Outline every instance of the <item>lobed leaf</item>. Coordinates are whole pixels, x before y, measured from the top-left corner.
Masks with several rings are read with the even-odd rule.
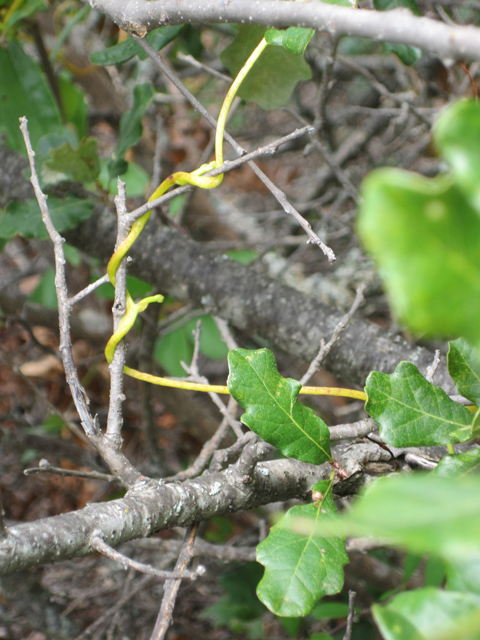
[[[100,170],[100,164],[97,147],[97,141],[93,136],[79,142],[78,148],[74,149],[70,144],[65,143],[60,146],[49,151],[49,158],[43,163],[42,170],[47,169],[62,175],[62,180],[71,180],[81,182],[93,182],[98,177]]]
[[[327,480],[316,484],[312,489],[322,492],[325,496],[321,504],[311,504],[293,507],[285,515],[279,523],[272,527],[269,535],[257,548],[257,561],[265,567],[265,573],[257,589],[257,594],[261,601],[276,615],[289,617],[304,616],[311,612],[321,597],[337,593],[343,588],[343,566],[349,561],[345,549],[345,541],[342,537],[325,538],[317,534],[292,532],[292,523],[299,518],[308,522],[315,526],[318,522],[330,519],[336,512],[331,491],[331,482]]]
[[[399,447],[442,445],[472,439],[472,415],[467,408],[451,400],[443,390],[427,381],[412,363],[402,361],[392,375],[372,371],[367,380],[365,389],[368,399],[364,409],[380,425],[380,435],[386,443]]]
[[[480,596],[474,594],[453,592],[430,587],[403,593],[396,596],[386,606],[373,605],[372,612],[385,640],[457,640],[472,640],[479,637],[480,629]]]
[[[252,351],[237,349],[229,352],[228,359],[230,374],[227,382],[231,395],[247,410],[241,417],[242,422],[250,428],[262,438],[277,447],[283,455],[296,458],[308,463],[317,464],[332,460],[330,451],[329,432],[325,423],[311,410],[298,401],[298,396],[301,386],[299,382],[292,379],[283,378],[278,372],[273,354],[267,349]]]
[[[477,406],[480,406],[480,359],[475,348],[470,345],[465,339],[460,338],[449,343],[449,349],[447,359],[448,369],[451,376],[459,393],[465,397]]]

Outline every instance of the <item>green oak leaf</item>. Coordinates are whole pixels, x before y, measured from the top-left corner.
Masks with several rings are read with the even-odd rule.
[[[296,55],[302,55],[314,33],[314,29],[307,29],[296,27],[290,27],[285,30],[278,30],[273,28],[269,29],[265,32],[265,38],[268,43],[283,47],[287,50]]]
[[[241,416],[241,421],[266,441],[277,447],[284,456],[296,458],[307,463],[318,464],[332,460],[330,451],[329,432],[325,423],[311,410],[298,401],[298,395],[302,384],[292,379],[283,378],[278,372],[273,354],[267,349],[252,351],[241,349],[229,351],[228,360],[230,373],[227,383],[231,394],[247,412]]]
[[[245,100],[252,100],[265,109],[272,109],[282,107],[288,102],[297,83],[301,80],[308,80],[311,76],[311,70],[303,57],[294,54],[282,47],[268,46],[263,52],[239,88],[238,95]],[[241,25],[233,42],[224,50],[220,56],[222,62],[228,69],[234,78],[261,40],[265,32],[265,27],[253,25]]]
[[[130,36],[120,43],[91,55],[90,59],[92,63],[103,66],[123,63],[138,55],[142,60],[146,58],[146,54],[137,42],[136,43]],[[150,32],[146,37],[146,39],[156,51],[160,50],[172,41],[183,29],[184,25],[178,25],[176,26],[167,26],[158,28]]]
[[[374,371],[368,377],[365,388],[368,399],[364,409],[380,425],[380,436],[388,444],[398,447],[443,445],[472,439],[472,415],[467,408],[451,400],[443,390],[427,381],[411,362],[401,362],[393,374],[385,374]]]
[[[445,456],[438,464],[436,468],[430,472],[431,474],[449,478],[456,478],[463,477],[480,472],[480,448],[475,448],[459,454]]]
[[[314,528],[303,527],[303,531],[328,536],[334,535],[353,536],[368,535],[377,538],[383,538],[416,554],[431,554],[449,562],[465,561],[480,554],[480,476],[474,475],[452,479],[430,474],[426,475],[420,474],[384,477],[377,480],[369,486],[365,493],[355,501],[345,515],[328,521],[319,520]]]
[[[435,126],[434,137],[437,145],[452,167],[451,172],[429,179],[413,173],[392,169],[380,169],[369,174],[362,185],[362,203],[358,220],[359,235],[377,263],[394,312],[413,332],[449,338],[453,335],[462,335],[480,349],[480,239],[480,107],[471,102],[459,102],[446,109]]]
[[[17,234],[27,238],[48,239],[48,234],[44,224],[38,204],[35,199],[24,202],[11,201],[4,211],[0,211],[0,237],[10,238]],[[96,201],[92,200],[79,199],[72,196],[64,199],[59,199],[52,197],[47,198],[50,213],[54,226],[60,233],[65,230],[76,226],[86,219],[92,214]]]
[[[457,640],[473,640],[479,637],[480,631],[480,596],[472,593],[461,593],[428,587],[396,595],[387,605],[373,605],[372,610],[373,615],[385,640]]]
[[[448,369],[451,376],[459,393],[465,397],[477,406],[480,406],[480,359],[476,350],[463,337],[449,343],[449,349],[447,359]]]
[[[371,173],[364,181],[362,189],[363,200],[358,220],[358,233],[377,263],[394,313],[415,332],[441,336],[462,335],[480,346],[480,333],[478,319],[480,315],[480,216],[453,181],[451,175],[428,179],[409,172],[392,169],[381,169]]]
[[[257,548],[257,561],[265,567],[265,573],[257,588],[257,596],[275,615],[288,617],[305,616],[313,609],[321,597],[337,593],[343,588],[343,566],[349,561],[345,549],[345,541],[342,537],[324,538],[319,535],[292,531],[292,525],[298,518],[315,526],[320,521],[328,520],[337,513],[331,491],[331,482],[327,480],[316,484],[312,489],[325,494],[321,504],[314,503],[291,508],[277,524],[272,527],[268,536]]]
[[[81,182],[92,182],[98,177],[100,170],[100,164],[97,147],[97,141],[94,137],[89,137],[79,143],[78,148],[74,149],[70,144],[65,143],[58,147],[50,150],[48,159],[43,163],[42,170],[47,169],[61,175],[63,180],[71,180]]]

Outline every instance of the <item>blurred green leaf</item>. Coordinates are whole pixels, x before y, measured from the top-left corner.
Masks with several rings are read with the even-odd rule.
[[[401,362],[393,374],[385,374],[374,371],[368,376],[365,389],[368,399],[364,409],[380,426],[380,436],[388,444],[399,447],[440,445],[465,441],[472,438],[472,428],[473,416],[465,407],[451,400],[442,389],[428,382],[411,362]]]
[[[288,102],[297,83],[301,80],[311,79],[311,71],[304,58],[293,54],[282,47],[275,47],[269,46],[263,52],[258,60],[241,85],[238,94],[242,99],[254,101],[265,109],[270,109],[282,107]],[[229,70],[232,76],[235,77],[254,49],[260,42],[265,32],[265,28],[253,25],[241,25],[234,40],[222,53],[220,57],[222,62]]]
[[[394,43],[384,43],[384,48],[386,52],[396,54],[401,61],[408,66],[412,66],[420,58],[422,54],[422,50],[418,48],[407,45],[398,44]]]
[[[302,622],[302,617],[278,617],[277,619],[283,627],[287,632],[291,638],[296,638],[300,629]]]
[[[281,377],[278,372],[273,354],[267,349],[252,351],[237,349],[229,351],[228,360],[230,371],[227,384],[231,394],[246,411],[241,417],[242,422],[250,428],[262,438],[277,447],[283,455],[314,464],[319,464],[331,459],[328,427],[311,409],[298,402],[298,395],[301,385],[298,381]]]
[[[311,611],[310,615],[318,620],[347,617],[349,608],[348,609],[348,604],[333,602],[321,602]]]
[[[68,261],[70,265],[77,269],[81,263],[82,259],[80,251],[78,249],[67,243],[65,243],[63,247],[66,260]]]
[[[142,48],[130,37],[117,44],[107,49],[92,54],[90,58],[92,63],[99,65],[111,65],[123,63],[138,55],[142,60],[146,58],[146,55]],[[146,36],[147,40],[157,52],[173,40],[183,30],[183,25],[167,26],[155,29]]]
[[[184,331],[188,340],[194,345],[194,339],[192,333],[195,329],[198,321],[201,320],[201,329],[199,349],[202,354],[209,358],[219,360],[224,360],[227,356],[228,352],[228,348],[223,341],[219,330],[214,320],[211,315],[206,314],[191,320],[184,325]]]
[[[300,55],[303,54],[314,33],[314,29],[307,29],[296,27],[290,27],[285,30],[278,30],[273,28],[269,29],[265,32],[265,38],[268,43],[283,47],[287,50],[296,55]]]
[[[430,179],[411,173],[390,169],[382,169],[371,173],[363,183],[362,194],[363,199],[358,222],[359,233],[367,249],[373,254],[383,278],[395,314],[415,332],[441,336],[464,335],[475,347],[480,346],[480,333],[478,319],[480,312],[480,207],[479,175],[480,150],[480,107],[472,102],[459,102],[446,109],[435,125],[435,140],[452,167],[453,172]]]
[[[9,15],[6,23],[0,26],[0,30],[5,31],[9,31],[22,20],[30,16],[34,13],[40,10],[46,10],[48,6],[45,0],[23,0],[23,2],[19,3],[18,8]]]
[[[445,562],[439,559],[434,556],[429,556],[425,567],[424,576],[424,585],[427,587],[440,587],[445,578],[446,574],[445,567]]]
[[[6,47],[0,47],[0,133],[5,133],[8,146],[12,149],[26,155],[26,150],[22,135],[19,128],[19,117],[26,116],[28,120],[28,127],[33,148],[35,149],[40,138],[47,133],[62,133],[62,124],[58,108],[46,81],[38,66],[30,56],[26,54],[18,43],[12,41],[8,43]]]
[[[78,138],[81,139],[87,136],[87,122],[88,110],[83,91],[66,77],[60,74],[59,79],[59,87],[64,113],[66,121],[75,127]],[[86,10],[90,7],[84,7]]]
[[[456,183],[467,197],[474,208],[480,214],[480,106],[474,101],[459,100],[451,105],[442,114],[435,123],[434,130],[434,141],[443,157],[448,161]],[[457,205],[457,216],[460,217],[458,210]]]
[[[255,594],[255,589],[262,575],[262,568],[256,562],[249,562],[241,567],[230,570],[221,577],[220,582],[226,594],[213,605],[209,607],[201,614],[201,618],[210,618],[215,626],[227,626],[239,633],[243,632],[248,633],[249,637],[263,638],[264,634],[258,635],[250,633],[256,629],[248,624],[262,617],[266,610]]]
[[[466,560],[480,554],[480,539],[478,535],[480,528],[480,478],[476,476],[457,478],[454,482],[450,479],[432,475],[415,474],[411,476],[380,478],[373,483],[361,498],[357,499],[344,517],[329,521],[319,521],[315,529],[321,535],[366,535],[386,539],[393,544],[405,547],[412,552],[420,554],[433,554],[449,562]],[[307,520],[306,526],[302,526],[302,531],[312,531]],[[297,523],[298,530],[302,523]]]
[[[54,414],[50,414],[42,423],[38,428],[45,434],[50,435],[56,437],[60,437],[62,430],[64,426],[64,422],[58,415]]]
[[[447,358],[449,372],[459,393],[468,399],[476,406],[480,406],[480,359],[475,349],[462,337],[449,343],[448,360]]]
[[[51,309],[57,309],[58,306],[55,283],[55,273],[54,269],[47,269],[42,276],[39,283],[29,297],[29,300]],[[58,416],[54,416],[55,420]]]
[[[81,182],[92,182],[99,176],[100,166],[96,138],[89,137],[79,143],[78,148],[74,149],[70,144],[66,143],[54,149],[50,150],[48,159],[43,163],[42,170],[46,168],[63,176],[62,180],[69,180]]]
[[[478,319],[480,311],[480,216],[469,204],[461,191],[453,184],[451,176],[439,176],[433,179],[427,179],[415,174],[392,169],[380,169],[369,174],[362,185],[363,200],[358,221],[359,235],[378,264],[394,313],[415,332],[441,336],[464,335],[475,344],[480,342]]]
[[[391,602],[384,606],[373,605],[372,610],[373,616],[386,640],[457,640],[473,640],[478,639],[480,632],[480,596],[472,594],[445,591],[429,587],[399,594]]]
[[[187,375],[185,370],[180,363],[182,361],[189,365],[193,355],[193,343],[187,339],[184,332],[180,329],[172,332],[163,337],[157,339],[154,349],[154,357],[161,365],[170,376],[183,377]]]
[[[150,82],[134,86],[134,100],[132,109],[124,113],[120,120],[120,126],[119,137],[112,156],[112,167],[110,171],[110,177],[116,177],[117,173],[112,173],[116,168],[115,161],[122,161],[127,150],[138,142],[142,134],[142,120],[146,109],[154,93],[151,83]]]
[[[115,163],[110,163],[101,159],[100,168],[99,181],[102,187],[112,195],[116,195],[118,191],[117,177],[109,178],[109,171],[115,172],[118,166],[118,173],[114,175],[121,175],[122,180],[126,186],[127,197],[145,197],[146,189],[150,181],[150,176],[144,169],[134,162],[127,163],[126,161],[122,160]]]
[[[30,200],[25,202],[11,201],[4,211],[0,213],[0,237],[10,238],[17,234],[27,238],[43,239],[49,237],[42,219],[40,210],[36,200]],[[90,216],[96,203],[95,200],[83,200],[70,196],[64,199],[48,198],[49,211],[54,225],[59,232],[75,227]]]
[[[480,595],[480,553],[470,555],[468,559],[446,562],[447,581],[446,585],[447,589],[454,591],[471,592]]]
[[[272,527],[268,536],[257,548],[257,561],[266,567],[265,573],[257,589],[257,593],[261,601],[276,615],[289,617],[304,616],[311,612],[315,605],[322,596],[338,593],[343,587],[343,567],[348,561],[343,538],[325,538],[318,534],[291,532],[291,523],[300,518],[314,526],[320,521],[328,520],[337,513],[331,491],[331,482],[327,480],[314,485],[313,490],[322,492],[325,496],[321,505],[311,504],[293,507],[285,515],[280,522]]]
[[[232,259],[242,264],[247,265],[249,264],[258,257],[258,252],[254,250],[244,249],[246,250],[230,250],[225,253]]]
[[[431,474],[449,478],[465,477],[471,474],[476,474],[480,472],[480,448],[476,448],[459,454],[445,456],[438,464]]]
[[[387,11],[400,8],[408,8],[415,15],[421,15],[415,0],[374,0],[374,6],[376,10],[381,11]]]

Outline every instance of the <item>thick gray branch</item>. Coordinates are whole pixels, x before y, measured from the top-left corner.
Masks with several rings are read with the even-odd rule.
[[[88,0],[92,7],[109,16],[120,26],[126,30],[142,37],[158,26],[188,23],[250,23],[278,27],[297,26],[314,28],[337,37],[343,35],[364,37],[379,41],[406,44],[428,50],[445,59],[480,59],[480,29],[469,26],[452,26],[427,18],[414,16],[407,8],[384,12],[347,8],[313,0],[305,2],[271,0]]]
[[[130,272],[148,281],[163,293],[168,293],[181,300],[187,300],[213,314],[222,317],[236,327],[263,338],[286,352],[310,362],[315,357],[322,338],[327,342],[343,316],[341,312],[232,260],[225,255],[218,254],[187,238],[173,229],[156,228],[150,223],[140,242],[135,243],[129,252],[133,259]],[[323,365],[343,380],[363,387],[368,374],[373,370],[391,373],[401,360],[411,360],[423,373],[432,362],[433,354],[425,348],[413,346],[398,337],[393,339],[379,326],[354,318]],[[107,261],[111,255],[115,239],[115,219],[104,213],[94,216],[81,226],[65,234],[69,242],[83,249],[92,256]],[[453,386],[443,362],[436,372],[436,383],[452,394]]]
[[[8,528],[8,537],[0,540],[0,575],[28,568],[90,554],[95,551],[90,541],[97,535],[113,548],[131,539],[147,537],[161,529],[188,525],[216,515],[251,509],[260,505],[305,496],[312,485],[317,481],[327,477],[331,469],[329,465],[318,467],[290,459],[258,464],[252,475],[252,482],[245,484],[234,467],[224,472],[210,474],[179,484],[163,484],[153,481],[127,493],[125,498],[106,503],[89,505],[82,510]]]

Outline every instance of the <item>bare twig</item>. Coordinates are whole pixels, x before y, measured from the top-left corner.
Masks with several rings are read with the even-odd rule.
[[[74,296],[70,298],[70,305],[73,306],[78,302],[84,298],[97,289],[101,285],[109,282],[108,274],[106,274],[100,278],[96,281],[86,287],[81,291]]]
[[[170,625],[176,598],[181,583],[181,579],[167,580],[164,587],[164,593],[160,609],[154,629],[151,636],[150,640],[163,640]],[[196,535],[198,528],[198,524],[194,524],[187,528],[182,548],[175,566],[175,572],[182,572],[188,565],[194,554],[194,544]]]
[[[196,68],[203,70],[216,77],[229,83],[233,80],[228,76],[198,61],[191,55],[187,55],[181,52],[177,52],[177,58],[182,61],[187,63]]]
[[[213,316],[215,322],[220,332],[222,340],[227,346],[229,350],[233,350],[239,348],[230,330],[227,322],[223,319],[218,316]]]
[[[272,155],[280,146],[300,137],[308,133],[312,129],[311,125],[307,125],[289,134],[250,153],[244,153],[241,157],[225,162],[217,168],[205,174],[207,176],[214,176],[231,171],[246,163],[253,158],[265,155]],[[126,218],[130,225],[143,215],[154,208],[163,204],[175,197],[191,191],[194,188],[190,185],[186,185],[170,191],[157,199],[145,204],[128,214]]]
[[[440,363],[440,350],[437,349],[435,352],[434,359],[431,365],[427,368],[426,372],[425,377],[428,382],[433,383],[433,380],[436,372]]]
[[[352,590],[349,590],[349,604],[346,631],[344,635],[343,640],[351,640],[355,610],[354,609],[354,603],[356,595],[356,592]]]
[[[248,161],[249,166],[267,187],[280,204],[286,213],[294,217],[309,237],[309,242],[319,246],[330,262],[335,261],[335,254],[313,231],[311,226],[289,202],[283,192],[277,187],[272,182],[259,168],[255,163]],[[157,66],[175,85],[190,102],[195,109],[206,119],[213,128],[216,128],[217,122],[175,75],[164,62],[162,58],[146,40],[134,36],[135,39]],[[231,145],[236,152],[241,156],[246,155],[244,150],[226,131],[224,137]],[[206,175],[218,175],[214,172],[224,173],[224,170],[219,171],[220,168]]]
[[[193,332],[195,340],[195,347],[191,365],[189,366],[182,362],[182,365],[189,375],[189,380],[203,384],[209,384],[208,379],[200,374],[198,370],[197,363],[200,333],[200,320],[197,323],[197,329]],[[244,434],[240,423],[233,417],[228,408],[217,393],[213,392],[208,392],[208,394],[221,413],[227,420],[230,426],[234,432],[237,438],[241,438]],[[235,403],[235,409],[238,404]]]
[[[327,54],[317,97],[317,101],[315,107],[315,116],[313,125],[319,135],[322,131],[326,122],[326,107],[328,98],[330,91],[330,84],[332,76],[339,38],[331,36],[329,50]]]
[[[357,310],[364,300],[364,293],[366,286],[365,284],[361,284],[357,289],[355,299],[349,311],[336,326],[331,338],[327,344],[322,340],[321,347],[317,355],[300,381],[303,387],[307,383],[320,367],[323,361],[337,342],[341,334],[344,330]]]
[[[79,477],[94,480],[104,481],[112,483],[113,482],[119,482],[118,478],[112,475],[94,471],[83,471],[66,469],[52,466],[46,459],[41,459],[38,467],[29,468],[24,470],[24,475],[28,476],[37,473],[52,473],[64,477]]]
[[[366,418],[357,422],[335,426],[329,428],[331,441],[335,441],[347,439],[360,438],[367,436],[378,428],[378,426],[372,418]]]
[[[146,574],[154,576],[162,580],[173,579],[178,579],[195,580],[200,576],[205,575],[206,571],[204,565],[198,565],[195,571],[169,571],[159,570],[146,564],[135,561],[114,549],[107,544],[99,536],[94,536],[90,541],[90,545],[99,552],[122,565],[125,569],[130,568]]]
[[[126,398],[123,392],[123,370],[125,363],[125,348],[123,339],[116,347],[112,362],[109,366],[110,374],[110,394],[106,436],[111,441],[113,448],[120,449],[122,445],[121,429],[123,424],[122,405]],[[120,322],[126,311],[126,268],[127,260],[125,256],[120,263],[116,273],[115,296],[112,312],[114,323],[114,333],[118,329]],[[116,249],[127,237],[130,229],[125,220],[126,212],[126,194],[125,183],[118,177],[117,182],[118,195],[114,197],[117,213],[117,234]]]
[[[88,399],[85,391],[81,385],[73,359],[70,329],[70,322],[71,304],[68,297],[65,270],[65,259],[63,247],[64,240],[56,230],[51,219],[47,204],[47,198],[40,186],[34,158],[35,154],[31,146],[26,117],[21,117],[20,122],[20,128],[26,145],[31,171],[31,181],[42,214],[42,218],[54,247],[55,261],[55,283],[58,303],[59,315],[60,344],[59,348],[64,365],[65,373],[81,422],[87,436],[97,448],[113,473],[127,486],[134,486],[141,475],[128,461],[120,450],[111,446],[110,441],[105,439],[98,427],[88,408]]]

